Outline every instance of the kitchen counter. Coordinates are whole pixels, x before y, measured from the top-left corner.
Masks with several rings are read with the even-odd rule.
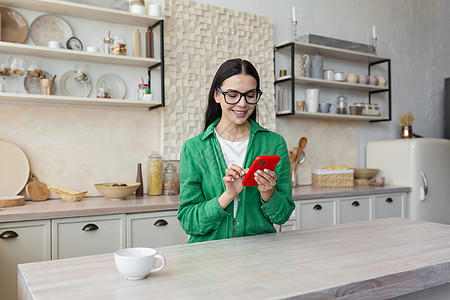
[[[416,292],[420,293],[433,291],[442,297],[434,299],[450,299],[442,294],[450,291],[445,283],[450,281],[450,225],[396,218],[390,218],[315,229],[277,233],[215,241],[158,248],[158,252],[166,257],[167,265],[162,271],[152,273],[144,280],[128,281],[115,269],[113,253],[107,254],[18,265],[19,299],[146,299],[151,298],[216,299],[244,298],[248,299],[287,298],[330,299],[334,298],[357,299],[384,299]]]
[[[177,210],[179,205],[179,195],[173,196],[150,196],[138,197],[132,196],[123,201],[111,201],[104,197],[87,197],[80,201],[76,202],[66,202],[60,199],[56,199],[37,202],[28,200],[24,206],[4,208],[0,208],[0,222],[9,222],[35,220],[58,218],[87,216],[113,214],[120,213],[132,213]],[[301,186],[293,188],[293,200],[319,199],[334,197],[354,196],[380,194],[388,194],[406,192],[410,191],[410,187],[399,187],[386,185],[382,187],[366,186],[356,186],[353,188],[321,188],[309,186]]]

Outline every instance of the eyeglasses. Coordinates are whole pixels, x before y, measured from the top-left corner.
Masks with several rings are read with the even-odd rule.
[[[229,104],[236,104],[241,100],[242,96],[244,97],[246,102],[253,105],[257,104],[261,97],[262,93],[262,91],[258,89],[251,90],[247,92],[243,93],[233,90],[229,90],[231,91],[224,92],[219,88],[217,88],[217,91],[223,95],[226,103]]]

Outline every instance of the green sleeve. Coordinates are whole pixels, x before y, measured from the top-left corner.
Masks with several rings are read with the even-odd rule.
[[[261,209],[263,213],[272,223],[282,225],[288,220],[292,212],[296,208],[292,198],[292,185],[290,175],[290,164],[287,147],[285,140],[283,138],[277,148],[277,153],[280,157],[280,161],[274,171],[277,173],[277,181],[275,187],[274,193],[270,201],[266,203],[261,199],[262,204]]]
[[[202,155],[190,149],[189,143],[185,143],[182,149],[180,159],[180,204],[177,217],[181,226],[188,235],[205,235],[216,229],[224,218],[229,217],[229,213],[222,209],[218,201],[218,196],[211,199],[206,199],[202,190],[202,176],[197,163],[207,163],[202,160]]]

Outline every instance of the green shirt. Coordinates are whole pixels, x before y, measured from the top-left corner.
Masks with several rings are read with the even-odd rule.
[[[280,161],[275,169],[277,180],[273,196],[268,203],[263,202],[257,186],[246,186],[238,196],[238,207],[235,221],[233,217],[233,205],[228,205],[226,209],[222,209],[217,199],[225,190],[223,179],[227,167],[221,149],[219,142],[214,132],[214,127],[220,122],[220,117],[202,133],[190,139],[184,143],[181,153],[180,164],[180,205],[178,211],[178,219],[185,232],[190,235],[189,243],[276,232],[273,223],[281,225],[287,221],[295,207],[292,197],[292,189],[290,177],[290,165],[286,143],[282,136],[264,128],[250,118],[251,130],[243,168],[249,168],[256,157],[260,155],[280,155]]]

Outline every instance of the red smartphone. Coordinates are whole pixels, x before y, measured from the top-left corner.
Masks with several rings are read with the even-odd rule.
[[[264,156],[260,156],[256,157],[249,170],[243,180],[243,186],[256,186],[258,185],[254,178],[255,176],[255,172],[259,170],[269,169],[273,171],[281,158],[277,155],[262,155]]]

